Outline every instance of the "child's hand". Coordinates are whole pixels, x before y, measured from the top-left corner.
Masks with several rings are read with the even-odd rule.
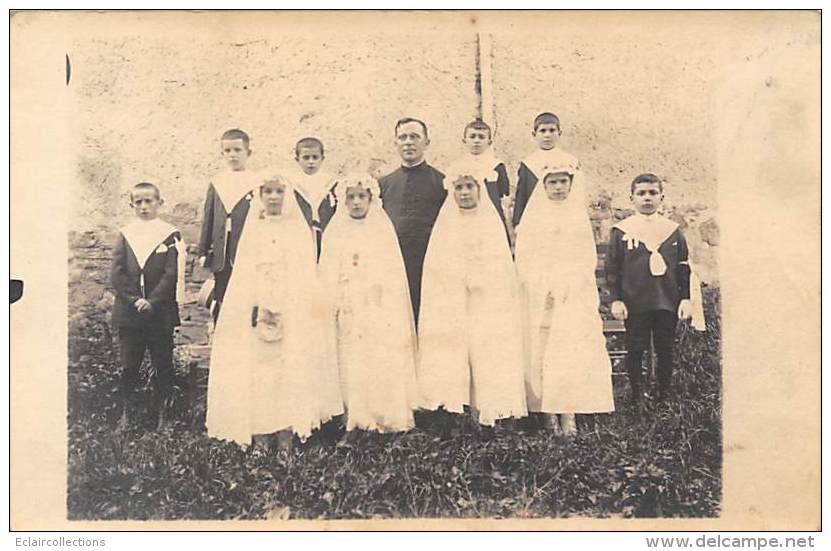
[[[152,304],[147,300],[143,298],[140,298],[135,301],[134,305],[138,312],[141,313],[148,311],[152,311]]]
[[[614,301],[611,305],[611,312],[614,318],[621,321],[627,319],[628,315],[627,309],[625,305],[622,301]]]
[[[686,320],[691,318],[693,313],[693,308],[690,299],[683,299],[680,303],[678,309],[678,318],[682,320]]]
[[[206,256],[200,256],[198,259],[198,264],[200,268],[204,268],[206,261]]]

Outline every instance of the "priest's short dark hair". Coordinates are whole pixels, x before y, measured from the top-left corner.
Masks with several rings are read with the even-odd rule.
[[[414,122],[420,124],[424,132],[425,138],[429,137],[428,136],[428,129],[426,123],[419,119],[414,118],[410,117],[405,117],[400,119],[396,122],[395,129],[394,129],[397,136],[398,129],[405,124]]]

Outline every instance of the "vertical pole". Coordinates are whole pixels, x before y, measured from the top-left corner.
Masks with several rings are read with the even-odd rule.
[[[482,95],[481,62],[482,57],[481,46],[481,33],[476,33],[475,52],[475,70],[474,89],[476,101],[475,114],[475,118],[482,119]]]
[[[493,60],[492,43],[492,36],[487,33],[478,33],[477,37],[478,49],[478,69],[477,73],[480,92],[479,103],[479,116],[493,128],[495,134],[497,127],[497,123],[495,118],[493,92],[492,65]]]

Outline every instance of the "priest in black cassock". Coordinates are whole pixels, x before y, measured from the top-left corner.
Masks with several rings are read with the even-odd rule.
[[[418,119],[404,118],[397,121],[395,128],[396,147],[402,160],[402,166],[379,180],[382,203],[395,228],[405,265],[413,311],[417,326],[419,312],[423,264],[432,228],[447,194],[443,184],[444,174],[429,165],[423,157],[430,142],[426,124]]]

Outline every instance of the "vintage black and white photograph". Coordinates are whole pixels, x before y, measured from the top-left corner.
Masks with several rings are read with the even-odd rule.
[[[105,520],[678,519],[718,519],[725,513],[721,229],[726,211],[735,222],[738,210],[720,206],[720,187],[726,186],[719,137],[726,76],[738,62],[765,64],[759,56],[816,53],[820,26],[808,13],[759,14],[718,12],[167,12],[60,13],[84,28],[66,47],[64,89],[70,106],[71,168],[63,177],[67,198],[66,520]],[[779,86],[778,73],[746,84],[763,92]],[[761,219],[747,212],[749,228]]]

